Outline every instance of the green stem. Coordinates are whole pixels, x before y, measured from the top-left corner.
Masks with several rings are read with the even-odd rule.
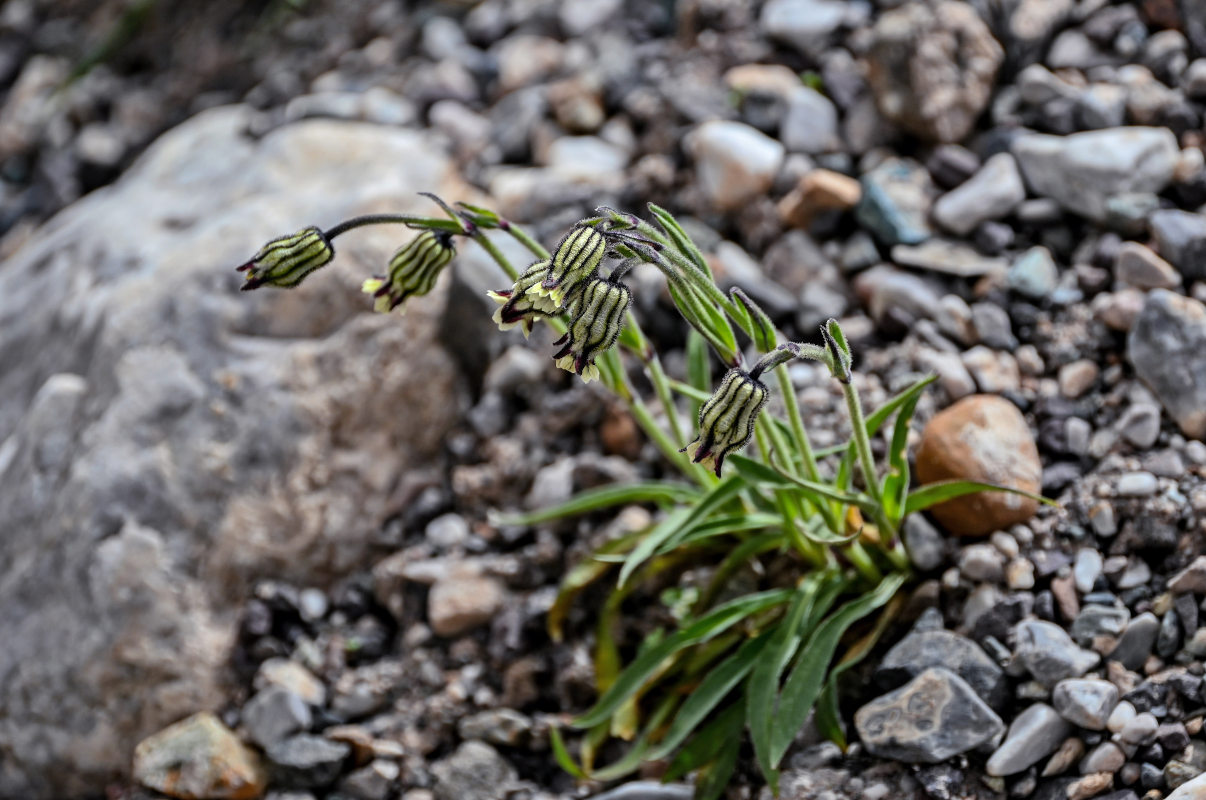
[[[787,492],[777,489],[774,494],[776,504],[783,519],[784,531],[794,547],[803,558],[819,569],[828,565],[830,558],[829,552],[820,545],[807,539],[799,529],[796,523],[797,512],[793,511]],[[756,440],[763,462],[770,463],[770,447],[765,426],[760,425],[755,428]]]
[[[423,228],[443,230],[455,233],[463,233],[465,228],[457,221],[408,215],[390,214],[375,214],[360,216],[340,223],[323,233],[327,239],[332,239],[348,231],[361,227],[380,224],[401,224]]]
[[[504,230],[536,256],[538,259],[547,260],[551,258],[551,254],[533,237],[522,227],[507,220],[500,220],[499,225],[500,229]]]
[[[515,281],[518,277],[519,273],[497,246],[486,235],[484,231],[477,229],[472,235],[473,240],[479,244],[493,259],[496,262],[511,281]]]
[[[878,584],[884,576],[869,554],[857,539],[846,545],[843,549],[844,554],[867,581],[873,584]]]
[[[852,426],[858,460],[867,492],[877,497],[880,487],[872,454],[870,442],[858,392],[853,380],[842,383]],[[881,547],[885,555],[897,569],[908,570],[909,566],[906,554],[897,547],[897,533],[880,506],[878,506],[872,516],[879,532]]]

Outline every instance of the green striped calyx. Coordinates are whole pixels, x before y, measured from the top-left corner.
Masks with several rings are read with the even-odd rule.
[[[558,305],[551,297],[533,290],[542,282],[551,262],[546,260],[536,262],[520,275],[510,289],[493,290],[488,292],[489,296],[501,304],[492,317],[502,331],[517,327],[521,328],[526,338],[532,331],[536,320],[556,314],[559,310]]]
[[[334,256],[334,248],[326,235],[317,227],[309,226],[293,234],[276,238],[264,245],[251,260],[236,268],[239,272],[246,272],[246,280],[241,288],[245,291],[268,285],[285,288],[292,288],[300,284],[306,276],[330,262]]]
[[[390,261],[387,276],[376,276],[363,282],[362,290],[375,298],[374,309],[379,312],[387,312],[403,304],[409,297],[426,295],[430,292],[443,269],[451,260],[456,252],[451,233],[446,231],[425,230],[395,253]]]
[[[699,435],[683,451],[688,453],[692,461],[710,467],[719,477],[725,457],[745,446],[753,435],[757,417],[769,397],[767,389],[759,379],[739,368],[733,368],[726,373],[718,389],[701,408],[699,416]]]
[[[554,252],[547,273],[533,291],[550,296],[559,308],[565,308],[566,298],[571,296],[575,288],[594,276],[607,250],[607,239],[601,231],[589,225],[577,224],[560,242]]]
[[[581,297],[576,302],[574,315],[565,335],[555,342],[561,348],[553,355],[558,367],[579,374],[586,383],[599,378],[599,371],[594,360],[614,345],[621,333],[632,296],[628,287],[612,278],[594,277],[583,286]]]

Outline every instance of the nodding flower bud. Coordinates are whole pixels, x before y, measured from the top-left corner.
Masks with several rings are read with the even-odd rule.
[[[607,242],[603,233],[596,228],[586,225],[576,225],[559,244],[555,250],[547,273],[535,291],[549,295],[560,308],[564,308],[566,298],[574,289],[594,275],[606,252]]]
[[[388,276],[378,276],[363,282],[362,291],[375,297],[374,309],[379,312],[387,312],[399,306],[412,296],[426,295],[431,291],[440,273],[456,254],[451,232],[425,230],[397,251],[389,261]]]
[[[719,477],[725,457],[745,446],[753,435],[757,418],[768,397],[768,391],[758,378],[739,368],[733,368],[726,373],[718,389],[702,407],[699,416],[699,436],[680,452],[687,452],[694,463],[700,463],[711,468]]]
[[[334,256],[334,249],[327,236],[318,227],[310,226],[290,235],[273,239],[261,248],[251,260],[236,269],[241,272],[247,272],[246,281],[241,288],[245,291],[268,285],[286,288],[292,288],[300,284],[306,276],[330,262]]]
[[[547,274],[550,262],[546,260],[535,262],[519,277],[511,288],[487,292],[490,297],[502,304],[496,311],[493,318],[501,330],[506,330],[520,326],[526,338],[531,332],[537,319],[558,313],[558,305],[550,296],[534,291],[534,287],[538,286]]]
[[[566,334],[553,344],[562,346],[554,355],[558,367],[579,374],[587,384],[600,376],[594,360],[614,345],[621,333],[624,323],[624,316],[633,300],[630,290],[616,279],[596,277],[588,281],[583,288],[581,297],[577,300],[575,313]]]

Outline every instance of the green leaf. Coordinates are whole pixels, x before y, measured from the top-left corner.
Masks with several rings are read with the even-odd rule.
[[[838,703],[837,683],[842,674],[862,661],[872,650],[904,604],[904,597],[897,593],[878,616],[872,630],[850,647],[838,663],[830,671],[829,677],[816,704],[815,722],[820,732],[844,750],[847,745],[844,732],[841,725]]]
[[[916,393],[903,404],[897,416],[888,454],[888,471],[883,480],[881,491],[881,502],[885,515],[895,531],[902,518],[910,481],[910,473],[907,450],[909,427],[920,393]]]
[[[694,524],[705,519],[737,496],[745,486],[745,482],[738,476],[731,474],[711,489],[692,507],[679,508],[672,512],[635,546],[622,568],[619,577],[619,584],[624,585],[637,567],[658,550],[663,543],[673,538],[681,531],[690,529]]]
[[[741,476],[752,485],[790,486],[791,482],[783,473],[761,462],[740,454],[732,454],[725,461],[732,464],[737,474]]]
[[[572,776],[580,780],[586,779],[587,775],[578,765],[570,754],[558,727],[554,725],[549,727],[550,744],[555,760],[562,769]]]
[[[735,739],[739,742],[743,728],[744,706],[739,702],[734,702],[710,720],[678,753],[667,769],[662,781],[668,782],[674,781],[716,759],[729,741]]]
[[[776,531],[750,537],[733,549],[717,568],[697,604],[697,609],[704,609],[710,606],[714,599],[730,578],[737,571],[749,560],[771,550],[781,547],[784,543],[784,533]]]
[[[747,641],[734,653],[709,671],[706,677],[692,692],[680,708],[664,738],[649,756],[650,761],[668,757],[728,695],[755,666],[771,641],[771,634],[764,634]]]
[[[697,420],[699,412],[700,405],[710,397],[712,391],[711,366],[707,341],[693,328],[688,331],[686,347],[687,369],[688,384],[700,392],[702,398],[692,398],[689,415],[691,420]]]
[[[684,648],[706,641],[722,633],[749,616],[785,602],[791,597],[791,590],[769,590],[743,596],[720,606],[640,654],[617,679],[592,708],[573,722],[576,728],[589,728],[607,719],[656,672],[665,660]]]
[[[709,520],[690,529],[683,535],[662,545],[658,553],[664,553],[678,547],[698,544],[713,537],[779,527],[784,524],[784,519],[777,513],[755,513],[728,515]]]
[[[570,500],[562,504],[517,515],[492,515],[492,522],[497,525],[518,526],[528,526],[578,515],[616,506],[649,502],[664,506],[675,505],[696,501],[700,495],[699,489],[685,484],[662,482],[608,485],[580,492]]]
[[[753,669],[746,686],[746,718],[758,763],[764,775],[773,786],[777,786],[777,776],[770,760],[770,747],[775,706],[781,676],[808,631],[801,624],[810,618],[811,607],[829,573],[814,573],[803,579],[796,591],[787,613],[775,628],[770,651]]]
[[[624,777],[637,770],[648,758],[648,753],[651,747],[650,736],[661,727],[678,702],[678,697],[671,696],[665,699],[652,714],[641,734],[635,741],[627,753],[618,761],[606,767],[593,771],[587,776],[591,779],[601,781],[609,781]]]
[[[906,576],[899,572],[885,577],[877,587],[866,594],[845,604],[817,627],[801,654],[783,687],[772,733],[770,765],[776,768],[803,724],[822,687],[828,671],[828,667],[841,637],[849,626],[867,614],[888,602],[903,584]]]
[[[719,800],[727,789],[736,766],[740,750],[740,729],[738,728],[724,743],[715,760],[700,770],[696,783],[695,800]]]
[[[671,297],[685,320],[707,340],[725,364],[730,366],[736,362],[738,351],[735,335],[726,317],[681,278],[668,276],[668,287]]]
[[[993,491],[1013,494],[1029,498],[1046,505],[1058,507],[1058,503],[1043,496],[1012,488],[985,482],[962,480],[950,480],[931,483],[920,487],[909,494],[905,505],[904,514],[927,509],[937,504],[959,497],[984,491]]]
[[[735,307],[743,309],[748,318],[748,326],[741,326],[752,331],[752,337],[756,348],[763,353],[769,353],[777,347],[779,335],[773,322],[763,309],[737,286],[730,290],[730,295],[735,301]]]
[[[690,259],[711,279],[713,276],[709,265],[701,252],[675,218],[666,209],[651,203],[647,207],[680,252],[685,256]]]
[[[805,490],[807,495],[813,495],[849,505],[853,505],[870,512],[878,507],[874,499],[864,494],[842,491],[829,484],[811,481],[791,475],[782,470],[776,469],[777,474],[791,483]],[[814,503],[819,503],[815,498],[810,496]]]
[[[616,553],[627,551],[644,535],[645,531],[637,531],[605,543],[597,550],[594,557],[581,561],[571,568],[562,581],[555,599],[546,616],[546,627],[552,640],[556,642],[562,641],[564,620],[575,597],[584,589],[607,573],[611,567],[606,557]]]

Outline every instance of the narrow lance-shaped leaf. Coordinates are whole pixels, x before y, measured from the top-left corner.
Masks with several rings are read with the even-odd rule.
[[[587,728],[609,718],[620,705],[643,685],[648,678],[655,673],[663,661],[683,648],[705,641],[724,632],[748,616],[789,601],[791,590],[770,590],[744,596],[722,605],[672,635],[662,642],[640,654],[590,710],[573,722],[576,727]]]
[[[744,310],[748,318],[749,326],[755,346],[760,352],[767,353],[775,349],[778,345],[778,334],[773,322],[761,307],[756,303],[740,288],[734,287],[730,292],[730,296],[736,301],[735,305]]]
[[[666,541],[672,538],[682,530],[687,530],[696,523],[705,519],[714,511],[718,510],[738,495],[745,486],[744,481],[738,476],[730,475],[710,490],[694,507],[677,509],[636,545],[620,572],[619,582],[622,586],[628,580],[634,571]]]
[[[644,535],[645,531],[637,531],[606,543],[591,558],[581,561],[571,568],[562,581],[555,599],[546,616],[546,628],[554,642],[562,642],[564,620],[575,597],[589,585],[603,576],[611,569],[611,564],[599,557],[626,552]]]
[[[616,506],[650,502],[660,505],[667,505],[692,502],[699,497],[699,490],[686,484],[661,482],[609,485],[583,491],[564,503],[522,514],[510,515],[498,515],[492,518],[495,525],[528,526],[579,515]]]
[[[1058,507],[1058,503],[1040,495],[1013,488],[985,482],[962,480],[949,480],[936,482],[922,486],[910,493],[905,504],[905,514],[923,510],[945,501],[959,497],[984,491],[1002,492],[1026,497],[1046,505]]]
[[[903,584],[905,577],[902,573],[887,575],[876,588],[861,597],[847,603],[822,623],[808,641],[784,685],[774,723],[771,746],[771,765],[776,768],[804,722],[823,684],[831,660],[842,635],[849,626],[867,614],[887,603]]]
[[[910,473],[907,450],[909,427],[920,394],[918,392],[905,402],[898,413],[888,454],[888,470],[883,480],[881,491],[881,500],[885,516],[895,529],[902,519],[910,481]],[[882,532],[885,536],[892,535],[893,531]]]
[[[670,764],[663,778],[665,782],[674,781],[716,759],[730,739],[735,739],[740,742],[743,730],[742,720],[744,715],[744,705],[739,702],[734,702],[717,714],[693,736],[689,742],[679,750],[677,755]]]

